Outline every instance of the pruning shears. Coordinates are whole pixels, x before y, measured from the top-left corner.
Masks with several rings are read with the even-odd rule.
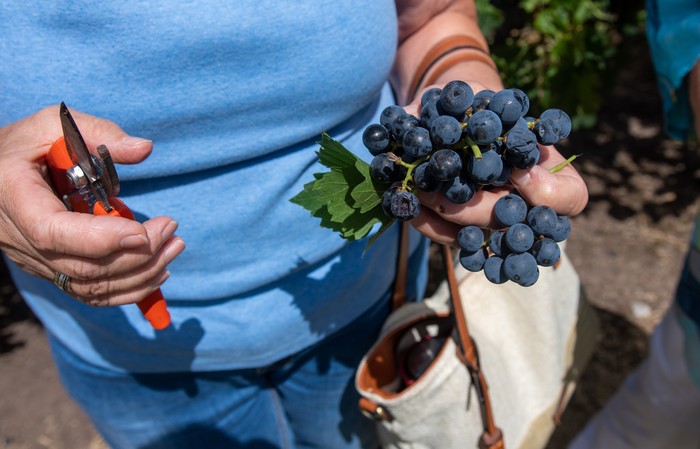
[[[59,110],[63,136],[54,142],[46,157],[50,178],[56,192],[70,211],[98,215],[108,215],[135,220],[134,215],[124,202],[116,197],[119,192],[119,182],[115,166],[106,145],[97,146],[97,155],[90,153],[78,128],[66,105],[62,102]],[[137,304],[144,316],[156,330],[162,330],[170,324],[170,316],[160,288]]]

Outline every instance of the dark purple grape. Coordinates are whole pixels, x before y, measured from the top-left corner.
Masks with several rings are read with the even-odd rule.
[[[494,94],[488,106],[488,109],[496,113],[500,118],[504,129],[509,129],[525,114],[522,98],[511,89],[505,89]]]
[[[558,242],[566,240],[569,236],[571,231],[571,226],[570,221],[568,217],[563,215],[558,215],[557,225],[554,230],[547,236]]]
[[[545,145],[552,145],[556,144],[559,140],[558,134],[555,130],[554,125],[551,121],[545,120],[538,120],[535,124],[533,130],[536,136],[538,143]]]
[[[537,261],[538,265],[548,267],[553,266],[560,258],[560,249],[557,243],[553,240],[549,238],[543,238],[536,241],[533,245],[531,252]]]
[[[420,190],[424,192],[430,192],[438,190],[442,186],[442,181],[434,177],[430,172],[428,162],[423,162],[414,169],[412,173],[414,185]]]
[[[426,157],[432,150],[432,144],[429,131],[427,129],[420,127],[413,127],[405,132],[402,142],[405,153],[416,158]]]
[[[395,119],[392,126],[388,128],[391,134],[397,142],[401,142],[405,133],[409,130],[415,127],[419,126],[419,120],[414,116],[410,114],[406,113]]]
[[[422,94],[421,99],[421,106],[425,105],[429,102],[435,100],[436,102],[440,95],[441,91],[441,89],[436,87],[434,87],[427,90]]]
[[[520,169],[527,169],[531,168],[538,163],[540,156],[540,152],[539,148],[536,148],[516,160],[506,157],[506,161],[511,164],[513,168]]]
[[[381,153],[373,158],[370,165],[370,176],[375,180],[381,183],[389,183],[403,179],[406,169],[403,167],[394,163],[391,159],[388,153]]]
[[[514,95],[517,99],[522,105],[522,111],[521,116],[525,116],[529,110],[530,106],[530,101],[528,96],[525,92],[521,90],[516,88],[512,88]]]
[[[481,158],[477,158],[475,155],[471,154],[467,157],[467,171],[474,182],[480,184],[491,184],[500,176],[503,170],[503,158],[494,151],[487,151],[483,153]]]
[[[438,100],[438,107],[447,114],[460,119],[463,117],[467,110],[472,105],[474,97],[473,91],[469,85],[462,81],[456,80],[449,82],[443,87]]]
[[[442,181],[446,181],[451,180],[458,176],[462,169],[462,161],[458,153],[452,150],[446,149],[442,149],[433,153],[429,160],[429,168],[430,172],[433,177]]]
[[[500,256],[505,257],[505,252],[503,247],[502,238],[506,231],[500,230],[493,230],[489,239],[489,245],[488,243],[489,248],[496,256]]]
[[[391,200],[390,209],[393,216],[397,219],[403,221],[407,221],[417,217],[420,212],[420,203],[417,197],[413,193],[405,191],[398,191],[392,196]]]
[[[463,204],[472,199],[476,191],[476,187],[467,174],[461,173],[460,175],[448,181],[443,182],[442,187],[443,193],[448,201],[455,204]]]
[[[473,111],[478,111],[482,110],[487,109],[491,99],[495,93],[494,91],[486,89],[479,92],[475,94],[472,106]]]
[[[487,259],[485,250],[481,249],[474,252],[468,252],[462,249],[459,254],[459,260],[461,265],[467,270],[472,272],[476,272],[481,271],[486,260]]]
[[[390,105],[385,108],[380,115],[380,124],[386,128],[390,131],[394,125],[394,123],[398,117],[402,116],[408,113],[401,107],[397,105]]]
[[[498,186],[505,185],[509,183],[512,173],[512,169],[509,165],[504,163],[501,172],[491,184]]]
[[[524,253],[517,253],[509,254],[504,260],[503,269],[508,279],[522,286],[531,286],[536,282],[539,276],[539,269],[536,260],[532,254],[526,252]]]
[[[528,129],[520,127],[515,127],[508,131],[505,135],[504,143],[506,148],[506,153],[510,153],[520,155],[525,155],[537,147],[537,139],[534,133]]]
[[[442,115],[432,120],[430,127],[430,133],[432,141],[436,144],[437,147],[446,147],[456,143],[460,140],[462,133],[461,123],[454,117],[446,115]]]
[[[392,218],[396,218],[391,211],[391,202],[393,197],[399,189],[399,185],[392,186],[383,193],[381,206],[384,213],[388,216]]]
[[[495,284],[503,284],[509,280],[503,269],[504,259],[498,256],[491,256],[486,259],[483,266],[483,270],[486,277],[489,281]]]
[[[526,218],[526,222],[536,235],[549,235],[553,232],[557,225],[558,219],[557,213],[551,207],[543,205],[539,205],[530,209]]]
[[[478,145],[487,145],[497,140],[502,131],[502,126],[500,118],[493,111],[487,110],[481,110],[476,112],[469,118],[466,130],[468,136]]]
[[[482,248],[484,243],[484,233],[478,226],[470,225],[462,228],[458,233],[457,240],[460,248],[468,252],[474,252]]]
[[[526,252],[531,248],[534,242],[534,234],[531,228],[526,223],[516,223],[508,228],[504,235],[503,241],[511,251],[518,253]]]
[[[526,203],[522,197],[511,193],[504,196],[498,199],[494,207],[494,214],[497,221],[504,227],[509,227],[517,223],[520,223],[524,221],[527,215],[528,207]]]
[[[570,117],[563,111],[559,109],[548,109],[543,112],[540,116],[540,120],[547,120],[552,121],[557,134],[560,140],[566,138],[570,133],[572,125]]]
[[[365,146],[373,156],[386,152],[389,146],[390,140],[390,133],[382,124],[371,124],[364,129],[362,139]]]
[[[437,108],[437,100],[431,100],[421,106],[421,114],[420,121],[421,125],[425,128],[430,129],[434,119],[440,116],[440,114]]]

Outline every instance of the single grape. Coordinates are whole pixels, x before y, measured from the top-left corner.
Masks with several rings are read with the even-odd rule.
[[[509,280],[503,269],[504,259],[498,256],[491,256],[486,259],[483,266],[483,270],[486,277],[489,281],[495,284],[503,284]]]
[[[527,205],[523,198],[517,195],[510,193],[498,199],[494,207],[494,214],[497,221],[504,227],[509,227],[517,223],[521,223],[525,220],[528,209]]]
[[[461,265],[467,270],[472,272],[476,272],[481,271],[487,258],[486,253],[483,249],[478,250],[475,252],[468,252],[462,249],[459,254],[459,260]]]
[[[495,93],[494,91],[486,89],[479,92],[475,94],[472,106],[473,111],[478,111],[482,110],[487,109],[491,99]]]
[[[421,105],[425,105],[429,102],[433,100],[437,100],[439,97],[441,92],[441,88],[434,87],[427,90],[422,94],[421,99]]]
[[[545,237],[536,241],[533,245],[531,252],[537,261],[538,265],[548,267],[553,266],[560,258],[561,252],[558,244],[554,240]]]
[[[522,100],[512,89],[505,89],[494,94],[488,106],[488,109],[496,113],[500,118],[504,129],[509,129],[517,122],[519,118],[523,116],[525,112]]]
[[[542,120],[548,120],[552,121],[555,129],[559,137],[559,140],[566,138],[570,133],[572,125],[570,117],[563,111],[559,109],[549,109],[544,111],[543,111],[539,118]]]
[[[473,181],[479,184],[491,184],[500,176],[503,170],[503,159],[494,151],[487,151],[482,153],[482,157],[478,159],[475,155],[471,154],[467,157],[467,170]]]
[[[462,161],[458,153],[452,150],[446,149],[442,149],[433,153],[429,160],[429,168],[430,172],[433,177],[442,181],[446,181],[451,180],[458,176],[462,169]]]
[[[510,254],[504,259],[503,270],[508,279],[522,286],[531,286],[536,282],[539,276],[539,269],[536,260],[532,254],[526,252],[524,253],[516,253]]]
[[[510,165],[503,163],[501,173],[493,180],[491,184],[498,186],[505,185],[509,183],[512,173],[512,169]]]
[[[529,124],[526,118],[521,117],[518,120],[513,126],[511,129],[511,130],[517,127],[522,128],[529,130],[530,130],[529,125]]]
[[[387,151],[390,141],[390,133],[382,124],[371,124],[366,127],[363,133],[362,139],[365,146],[374,157]]]
[[[497,140],[502,131],[502,126],[501,121],[497,114],[489,110],[481,110],[476,112],[469,118],[466,130],[469,137],[478,145],[487,145]]]
[[[417,197],[413,193],[406,191],[397,191],[392,197],[390,206],[392,215],[397,219],[403,221],[407,221],[417,217],[420,211],[420,203]]]
[[[469,85],[462,81],[456,80],[449,82],[443,87],[438,100],[438,107],[447,114],[457,118],[462,118],[467,110],[472,105],[474,97],[473,91]]]
[[[474,252],[482,248],[484,241],[484,234],[481,228],[473,225],[469,225],[462,228],[458,233],[457,240],[460,247],[467,252]]]
[[[504,141],[506,149],[506,153],[510,153],[524,155],[537,148],[537,139],[534,133],[528,129],[520,127],[514,127],[506,133]]]
[[[531,168],[538,163],[540,156],[540,152],[539,148],[534,148],[533,150],[516,160],[512,160],[507,157],[505,158],[514,168],[519,169],[527,169]]]
[[[508,228],[504,235],[503,240],[509,249],[517,253],[527,252],[532,246],[534,242],[534,234],[531,228],[526,223],[516,223]]]
[[[559,140],[558,134],[555,129],[554,125],[551,121],[547,120],[538,120],[535,124],[533,130],[536,136],[538,143],[545,145],[552,145],[556,144]]]
[[[526,222],[536,235],[550,235],[554,230],[557,225],[558,219],[557,213],[551,207],[543,205],[538,205],[529,210],[526,218]]]
[[[432,144],[429,131],[424,128],[416,126],[406,131],[403,137],[402,143],[405,153],[416,158],[426,157],[432,150]]]
[[[396,181],[401,180],[405,174],[406,169],[405,168],[394,163],[391,159],[388,153],[381,153],[373,158],[370,165],[370,176],[375,180],[381,183],[390,183]]]
[[[420,190],[424,192],[430,192],[438,190],[442,186],[442,181],[434,177],[430,172],[428,162],[423,162],[414,169],[412,173],[414,184]]]
[[[419,120],[414,116],[410,114],[406,113],[396,118],[392,125],[389,129],[392,135],[398,142],[402,141],[403,137],[407,131],[415,127],[419,126]]]
[[[399,117],[407,114],[405,110],[401,107],[397,105],[390,105],[385,108],[380,115],[380,124],[386,128],[391,131],[391,130],[394,125],[395,120]]]
[[[392,218],[396,218],[391,211],[391,202],[393,197],[399,189],[400,184],[398,185],[394,185],[390,187],[383,193],[381,206],[384,213],[388,216]]]
[[[548,236],[557,242],[565,241],[569,236],[571,231],[571,225],[570,221],[568,217],[563,215],[559,215],[557,221],[557,225],[555,228]]]
[[[516,88],[512,88],[513,93],[516,98],[522,105],[522,111],[521,116],[525,116],[529,110],[530,106],[530,101],[528,96],[525,92],[521,90]]]
[[[425,128],[430,129],[434,119],[440,116],[440,114],[437,108],[437,99],[432,99],[422,105],[421,109],[421,113],[420,122],[421,126]]]
[[[444,147],[452,145],[456,143],[460,140],[462,133],[461,123],[454,117],[447,115],[442,115],[432,120],[430,127],[430,133],[432,141],[439,147]]]
[[[442,187],[443,193],[448,201],[455,204],[463,204],[472,199],[476,191],[476,187],[467,174],[461,173],[460,175],[448,181],[443,182]]]
[[[489,248],[494,255],[504,257],[506,252],[503,247],[502,239],[505,232],[504,230],[493,230],[489,239]]]

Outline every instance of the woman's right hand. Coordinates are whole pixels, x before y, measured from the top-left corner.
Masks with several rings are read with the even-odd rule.
[[[125,218],[69,212],[54,192],[48,180],[45,157],[51,146],[62,134],[58,106],[50,106],[31,116],[0,129],[0,250],[10,259],[28,273],[52,281],[57,271],[71,278],[67,293],[86,304],[97,306],[113,306],[138,302],[157,289],[168,277],[167,264],[184,250],[184,242],[174,234],[178,224],[171,218],[163,216],[150,219],[142,224]],[[128,135],[119,127],[110,121],[70,110],[89,148],[93,149],[100,144],[107,145],[115,163],[134,164],[143,161],[152,151],[152,142]]]

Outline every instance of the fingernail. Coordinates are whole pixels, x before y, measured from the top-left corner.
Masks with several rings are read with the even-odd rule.
[[[148,244],[148,239],[143,235],[132,235],[125,237],[120,241],[120,245],[122,249],[135,249],[144,246]]]
[[[126,146],[137,146],[142,145],[148,143],[152,143],[152,141],[148,139],[132,136],[125,136],[122,140],[122,144]]]
[[[185,248],[185,244],[181,239],[177,238],[166,248],[163,254],[164,260],[165,258],[166,263],[169,263],[177,257]]]
[[[164,273],[159,276],[155,283],[156,285],[160,286],[169,278],[171,273],[170,272],[166,270]]]
[[[162,237],[164,241],[171,237],[174,233],[178,226],[178,222],[174,221],[172,221],[163,229],[162,233]]]

